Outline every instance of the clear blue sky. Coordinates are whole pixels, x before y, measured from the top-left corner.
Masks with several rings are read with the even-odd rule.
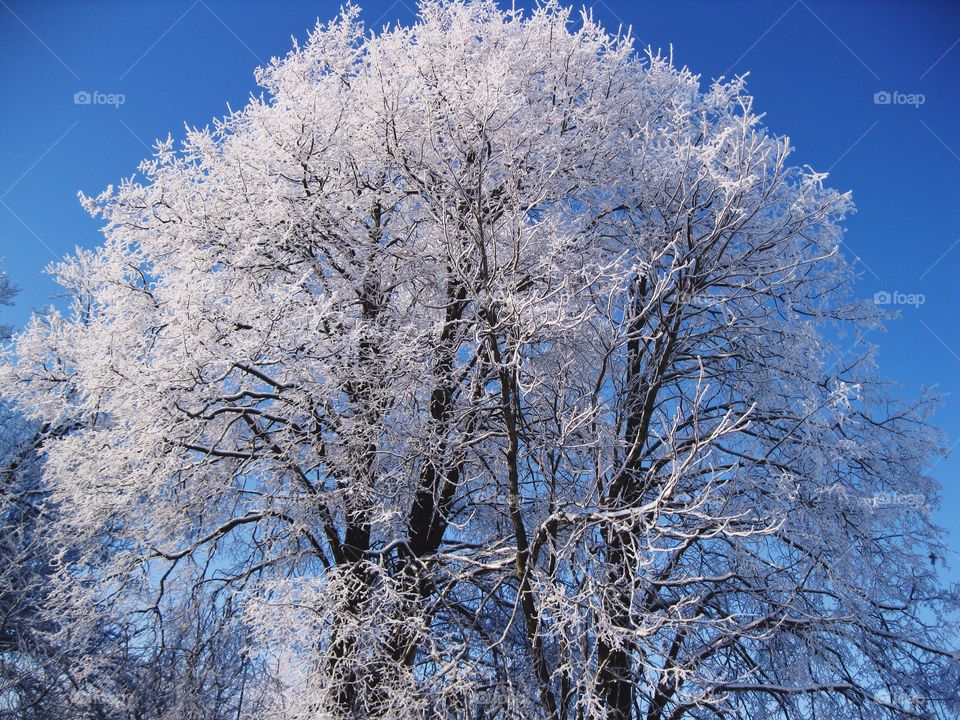
[[[849,220],[846,251],[863,273],[858,289],[867,298],[879,291],[924,295],[922,306],[902,306],[902,318],[877,337],[882,373],[914,395],[921,386],[937,385],[949,395],[937,420],[954,444],[960,435],[960,153],[960,3],[864,0],[673,1],[604,0],[587,4],[611,28],[630,24],[640,44],[674,49],[675,60],[708,79],[750,70],[749,86],[771,130],[792,137],[796,161],[829,172],[832,186],[852,190],[859,212]],[[98,244],[97,224],[82,211],[75,196],[78,189],[93,194],[131,174],[155,138],[181,134],[184,123],[202,125],[225,112],[227,102],[238,108],[254,88],[252,68],[288,51],[292,34],[302,39],[317,18],[330,19],[339,3],[322,1],[130,0],[0,0],[0,257],[24,290],[15,309],[0,308],[0,322],[23,323],[32,308],[47,305],[57,290],[41,269],[76,246]],[[960,444],[953,457],[931,470],[944,486],[944,503],[937,519],[952,532],[954,578],[960,577]],[[412,19],[412,0],[360,2],[370,24]],[[875,94],[882,91],[924,96],[923,104],[875,103]],[[75,104],[76,92],[103,93],[88,104]],[[124,94],[123,105],[102,104],[110,94]]]

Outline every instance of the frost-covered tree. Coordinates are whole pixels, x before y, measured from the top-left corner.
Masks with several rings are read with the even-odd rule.
[[[0,271],[0,305],[13,305],[13,298],[18,294],[19,289],[10,279],[7,273]],[[11,332],[11,326],[8,324],[0,324],[0,341],[8,339]]]
[[[50,707],[58,704],[59,666],[54,660],[56,653],[41,639],[47,627],[40,611],[50,575],[49,556],[41,547],[38,528],[42,521],[43,494],[40,488],[40,474],[35,444],[36,430],[5,398],[0,398],[0,718],[14,717],[27,718],[39,717]],[[11,305],[19,290],[6,273],[0,271],[0,305]],[[8,340],[12,329],[10,325],[0,324],[0,342]]]
[[[45,713],[51,707],[61,708],[58,690],[61,680],[58,653],[44,639],[49,628],[41,612],[51,574],[50,557],[42,541],[40,526],[43,522],[43,493],[41,489],[34,429],[6,401],[0,400],[0,718],[16,718],[54,717]]]
[[[99,720],[228,720],[243,711],[254,715],[267,687],[256,663],[243,652],[245,632],[234,620],[235,609],[205,598],[182,608],[158,640],[144,644],[142,634],[131,630],[131,617],[111,615],[109,606],[96,609],[64,603],[51,579],[58,570],[72,574],[99,570],[98,557],[110,549],[110,533],[73,538],[59,530],[61,511],[43,480],[43,445],[78,428],[74,423],[56,425],[29,421],[4,397],[0,395],[0,720],[62,720],[66,718],[95,718]],[[0,302],[9,305],[19,289],[0,273]],[[73,606],[82,616],[64,615]],[[76,638],[78,628],[87,630]]]
[[[45,442],[45,479],[63,508],[62,536],[105,543],[56,578],[55,591],[74,638],[87,637],[104,617],[125,617],[130,643],[156,647],[198,612],[222,613],[238,631],[271,718],[346,718],[948,718],[956,712],[958,673],[951,620],[958,598],[937,581],[943,550],[928,512],[938,488],[923,472],[941,443],[926,422],[934,397],[903,403],[879,380],[861,332],[882,322],[874,307],[852,296],[853,272],[837,249],[851,198],[824,187],[825,174],[792,165],[790,142],[765,130],[739,77],[710,84],[658,55],[638,56],[628,35],[611,34],[549,1],[527,15],[479,2],[422,2],[416,24],[366,35],[353,8],[257,74],[265,94],[207,129],[189,131],[180,149],[161,141],[139,176],[84,202],[105,221],[105,244],[57,266],[57,279],[79,299],[70,314],[37,318],[20,338],[6,374],[34,419],[79,428]],[[82,669],[93,683],[104,668],[91,660]]]
[[[50,639],[54,626],[44,612],[49,594],[55,548],[51,541],[50,521],[39,453],[40,426],[27,420],[14,406],[6,394],[0,396],[0,719],[45,720],[64,716],[67,708],[69,676],[60,647]],[[19,289],[4,272],[0,272],[0,305],[12,305]],[[9,340],[13,327],[4,323],[0,327],[0,343]]]

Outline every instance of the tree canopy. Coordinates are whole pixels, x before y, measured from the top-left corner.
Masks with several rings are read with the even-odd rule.
[[[183,660],[197,697],[229,699],[230,713],[283,718],[647,718],[949,718],[957,712],[958,667],[952,621],[958,597],[938,580],[944,549],[930,517],[938,486],[924,473],[943,443],[928,421],[935,397],[903,401],[879,377],[861,332],[883,322],[879,310],[853,294],[855,274],[838,248],[852,197],[825,186],[826,175],[792,164],[790,140],[766,130],[741,77],[709,83],[660,54],[638,55],[629,34],[610,34],[591,19],[548,1],[527,14],[478,1],[421,3],[417,23],[366,33],[353,7],[257,74],[265,93],[211,126],[160,143],[136,176],[83,203],[104,222],[104,244],[59,263],[55,275],[75,300],[72,311],[36,317],[18,339],[2,378],[34,422],[71,430],[43,438],[44,480],[60,510],[57,533],[79,550],[50,579],[57,615],[79,646],[109,625],[132,656]],[[77,686],[93,693],[116,653],[83,656]],[[210,703],[195,703],[182,717],[213,717]],[[231,641],[213,648],[210,627]]]

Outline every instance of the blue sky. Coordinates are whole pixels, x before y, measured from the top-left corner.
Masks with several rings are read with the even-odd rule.
[[[852,190],[859,212],[848,221],[845,251],[863,275],[857,289],[866,298],[883,291],[903,302],[922,296],[923,303],[901,304],[902,317],[873,338],[880,346],[881,372],[912,396],[923,386],[937,385],[948,396],[937,420],[953,445],[960,437],[960,151],[960,2],[777,0],[758,2],[691,0],[661,2],[603,0],[586,4],[609,27],[632,25],[638,44],[673,50],[675,60],[708,79],[750,71],[749,87],[773,132],[790,136],[797,149],[794,161],[828,172],[833,187]],[[84,2],[0,0],[0,258],[23,290],[16,308],[0,308],[0,322],[23,324],[32,309],[51,303],[57,288],[41,271],[76,246],[93,246],[99,242],[98,225],[78,206],[77,190],[93,194],[133,173],[155,138],[182,134],[184,124],[201,125],[243,103],[255,86],[252,69],[291,48],[291,36],[302,38],[318,18],[328,19],[337,12],[338,2],[279,0],[270,3],[241,0],[88,0]],[[953,578],[960,578],[960,447],[930,471],[945,487],[939,522],[952,531]],[[370,25],[413,18],[413,0],[360,2]]]

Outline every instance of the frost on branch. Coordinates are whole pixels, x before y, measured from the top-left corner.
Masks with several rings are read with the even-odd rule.
[[[926,424],[934,397],[899,402],[878,379],[861,332],[880,323],[875,309],[850,295],[854,275],[837,248],[851,199],[824,186],[825,175],[791,165],[789,141],[765,130],[739,77],[702,87],[700,78],[657,55],[637,56],[631,42],[549,1],[527,16],[481,2],[422,2],[417,24],[366,35],[353,8],[257,74],[266,94],[206,130],[191,130],[179,148],[164,140],[137,177],[84,203],[105,221],[103,246],[67,260],[55,272],[77,299],[71,314],[33,321],[7,374],[36,420],[74,423],[75,431],[45,440],[45,480],[65,511],[60,533],[102,550],[59,572],[55,592],[80,634],[108,616],[135,645],[164,654],[168,629],[220,621],[235,629],[236,653],[210,656],[210,678],[224,657],[243,657],[250,717],[509,718],[947,718],[956,708],[957,666],[950,648],[956,595],[937,583],[943,550],[929,515],[938,488],[924,473],[941,440]]]

